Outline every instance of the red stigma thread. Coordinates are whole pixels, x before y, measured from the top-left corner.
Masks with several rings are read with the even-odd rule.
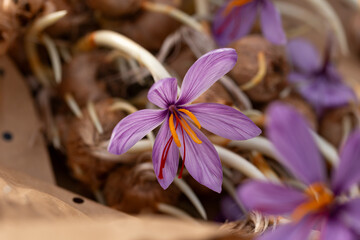
[[[171,136],[167,142],[164,148],[161,159],[160,170],[158,177],[159,179],[163,179],[163,169],[165,166],[165,164],[168,154],[171,144],[172,144],[173,136]],[[177,129],[179,122],[177,118],[176,123],[175,130]]]

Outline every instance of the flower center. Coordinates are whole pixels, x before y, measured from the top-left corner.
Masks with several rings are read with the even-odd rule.
[[[186,155],[186,150],[184,130],[193,141],[198,144],[201,144],[202,142],[197,136],[195,132],[191,128],[187,122],[178,112],[181,112],[187,115],[195,124],[200,130],[201,126],[195,115],[188,110],[184,109],[180,109],[176,110],[176,107],[172,106],[170,108],[171,114],[169,118],[169,127],[171,134],[171,136],[167,142],[164,148],[161,159],[160,169],[159,176],[158,174],[159,179],[163,179],[163,170],[172,141],[177,145],[180,149],[181,145],[178,135],[176,131],[179,125],[181,130],[184,147],[184,151],[181,170],[180,169],[179,178],[183,177],[182,176],[182,172],[183,172]],[[174,115],[176,124],[175,126],[174,122]]]
[[[239,7],[240,7],[254,0],[233,0],[229,2],[224,10],[222,14],[224,15],[222,16],[226,16],[234,9],[232,8]]]
[[[308,201],[305,202],[297,207],[294,211],[292,215],[292,218],[297,221],[301,219],[308,214],[314,212],[319,211],[330,205],[333,201],[334,200],[334,196],[332,192],[322,183],[315,183],[311,185],[303,192],[308,196]]]

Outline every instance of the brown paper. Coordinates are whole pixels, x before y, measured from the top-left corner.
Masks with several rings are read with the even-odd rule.
[[[37,117],[32,98],[23,78],[14,65],[6,56],[0,56],[0,164],[9,168],[17,170],[28,174],[34,177],[50,183],[55,183],[53,173],[41,130],[41,125]]]
[[[71,239],[97,240],[114,239],[137,239],[142,240],[146,239],[150,240],[154,239],[192,239],[196,240],[209,239],[222,239],[229,236],[227,232],[219,230],[219,226],[211,224],[183,221],[167,218],[161,218],[157,216],[151,216],[141,219],[129,216],[120,212],[112,210],[89,200],[83,198],[84,202],[80,204],[74,203],[72,199],[75,195],[53,185],[41,182],[23,174],[8,170],[0,167],[0,239],[54,240]],[[242,239],[233,237],[225,239]]]

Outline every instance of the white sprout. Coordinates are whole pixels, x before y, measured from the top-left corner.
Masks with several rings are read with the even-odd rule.
[[[118,33],[112,31],[106,30],[100,30],[92,33],[86,36],[77,43],[76,49],[83,50],[87,50],[92,48],[96,46],[106,46],[112,48],[117,49],[125,53],[129,56],[135,59],[149,70],[153,77],[155,82],[161,79],[171,77],[167,70],[164,67],[153,55],[141,46],[135,42],[128,38]]]
[[[237,196],[235,187],[233,185],[231,182],[231,181],[224,177],[223,179],[223,183],[224,189],[228,192],[230,196],[235,202],[244,214],[245,213],[247,212],[245,208]]]
[[[165,213],[183,220],[190,221],[198,224],[198,222],[188,214],[182,210],[171,205],[170,205],[163,203],[157,203],[157,210],[160,212]]]
[[[90,118],[99,134],[103,134],[104,131],[95,109],[93,102],[89,101],[87,104],[87,108]]]
[[[217,145],[213,145],[217,151],[222,162],[231,167],[241,172],[245,175],[250,178],[262,180],[267,180],[263,173],[258,170],[255,166],[239,155],[223,147]]]
[[[329,1],[323,0],[306,0],[314,7],[325,17],[330,24],[336,35],[339,43],[340,49],[343,55],[349,55],[349,48],[347,38],[345,32],[345,31],[339,18],[334,10],[328,2]]]
[[[201,217],[205,220],[207,220],[207,215],[205,210],[203,206],[200,201],[196,195],[190,187],[184,180],[180,179],[177,177],[175,177],[174,182],[174,183],[187,197],[192,203],[199,213]]]
[[[43,34],[42,37],[43,42],[49,54],[50,59],[54,73],[55,82],[58,84],[61,82],[62,76],[61,62],[59,54],[56,48],[56,46],[53,40],[47,34]]]
[[[317,30],[318,32],[322,32],[324,29],[324,21],[316,15],[310,11],[302,7],[292,3],[288,2],[287,2],[278,1],[274,3],[281,13],[283,15],[294,18],[298,20],[306,22],[307,24]]]
[[[81,110],[74,97],[70,93],[66,93],[64,97],[66,102],[70,109],[74,114],[77,118],[81,119],[83,116]]]
[[[165,4],[158,3],[146,1],[142,3],[142,7],[145,9],[150,11],[162,13],[170,16],[176,19],[186,25],[198,31],[203,32],[204,32],[204,29],[202,25],[193,18],[184,12],[172,6]]]
[[[36,42],[38,39],[38,35],[46,28],[55,23],[60,19],[66,15],[67,11],[58,11],[39,18],[30,26],[25,36],[25,49],[27,56],[29,59],[30,66],[35,75],[40,82],[45,86],[49,85],[49,80],[46,73],[43,68],[36,47]]]

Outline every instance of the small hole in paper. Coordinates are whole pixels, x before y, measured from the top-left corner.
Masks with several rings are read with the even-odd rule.
[[[3,140],[7,141],[11,141],[13,138],[13,136],[10,132],[6,131],[2,133],[2,136]]]
[[[84,203],[84,199],[78,197],[74,197],[73,200],[74,203],[80,204]]]

